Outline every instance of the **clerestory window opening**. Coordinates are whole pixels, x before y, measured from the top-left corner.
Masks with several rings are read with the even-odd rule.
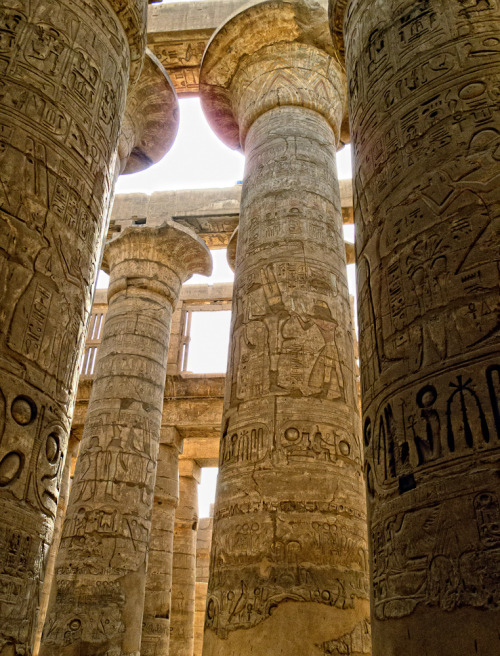
[[[182,336],[181,357],[181,369],[182,373],[203,374],[225,374],[227,367],[227,358],[229,342],[229,334],[231,317],[230,302],[213,302],[205,305],[187,305],[184,316],[184,327]]]

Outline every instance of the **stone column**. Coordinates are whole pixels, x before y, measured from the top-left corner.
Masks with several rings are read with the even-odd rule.
[[[209,570],[213,525],[213,516],[199,519],[197,536],[196,555],[196,583],[195,606],[194,635],[194,643],[193,656],[202,656],[205,613],[208,587]],[[213,505],[211,509],[213,512]]]
[[[231,235],[227,247],[226,256],[227,262],[231,270],[235,273],[236,267],[236,257],[238,238],[238,225]],[[355,264],[355,252],[354,243],[345,241],[344,244],[345,249],[346,265]],[[354,306],[351,306],[351,316],[352,314],[352,310]]]
[[[147,559],[162,410],[171,315],[183,281],[193,273],[210,273],[211,256],[204,243],[189,229],[167,222],[158,228],[127,228],[107,244],[105,261],[110,273],[108,296],[109,307],[97,359],[95,374],[84,431],[56,566],[56,577],[42,640],[41,654],[86,654],[139,654],[140,646]]]
[[[36,629],[39,598],[48,548],[51,543],[76,389],[78,363],[80,359],[114,177],[117,146],[128,83],[137,79],[144,56],[146,0],[42,0],[0,0],[0,296],[0,655],[30,654]]]
[[[174,550],[172,576],[171,627],[169,656],[193,656],[194,644],[194,623],[196,580],[196,544],[198,521],[198,485],[200,481],[201,469],[195,461],[180,459],[179,464],[179,503],[175,516],[174,541]]]
[[[500,114],[498,78],[500,71],[500,12],[498,2],[475,0],[385,1],[354,0],[332,4],[333,32],[339,34],[346,5],[345,38],[354,162],[354,209],[356,229],[363,418],[371,544],[374,653],[378,656],[437,654],[444,656],[489,655],[500,652],[500,476],[500,380],[498,302],[500,186]]]
[[[201,101],[211,124],[228,144],[241,146],[247,157],[241,204],[233,302],[232,331],[222,432],[203,656],[310,654],[343,653],[368,654],[370,650],[365,500],[351,324],[340,199],[335,158],[344,109],[345,78],[338,64],[328,34],[326,13],[316,3],[271,1],[255,5],[234,16],[216,33],[206,51],[201,70]]]
[[[179,480],[178,457],[182,447],[182,439],[175,427],[164,427],[161,432],[155,488],[146,583],[141,649],[141,656],[167,656],[169,652],[173,551],[175,514],[179,498]]]

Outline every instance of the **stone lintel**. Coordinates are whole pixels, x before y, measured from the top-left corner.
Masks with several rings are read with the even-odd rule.
[[[118,194],[115,199],[111,217],[109,238],[136,222],[149,226],[159,225],[167,219],[191,228],[203,239],[210,249],[226,248],[231,236],[239,221],[241,185],[237,185],[224,189],[163,191],[150,194]],[[339,181],[342,208],[343,224],[353,224],[352,179]]]
[[[167,376],[165,391],[165,401],[171,402],[176,399],[183,399],[190,403],[195,403],[204,397],[212,397],[222,401],[224,396],[225,374],[193,374],[191,375],[171,375]],[[176,421],[168,422],[168,415],[165,416],[163,424],[174,424],[179,428],[183,422]],[[168,404],[166,410],[168,413]]]
[[[195,460],[191,459],[186,459],[181,455],[179,459],[179,477],[193,478],[199,485],[201,479],[201,468],[199,464]]]
[[[175,426],[183,439],[192,438],[218,437],[220,432],[225,379],[224,375],[201,377],[167,376],[164,409],[163,426]],[[93,382],[92,378],[80,378],[77,402],[75,408],[72,427],[80,433],[83,429],[84,423]]]
[[[179,2],[153,5],[148,10],[148,43],[161,41],[162,35],[167,34],[181,34],[203,30],[213,33],[227,18],[239,8],[246,4],[246,0],[205,0],[201,1]]]
[[[213,28],[175,32],[170,31],[165,33],[148,35],[148,46],[166,69],[178,96],[182,98],[196,97],[199,92],[199,73],[202,56],[208,42],[213,32]]]
[[[127,226],[136,224],[158,225],[167,220],[182,224],[194,230],[207,244],[210,248],[225,248],[230,235],[238,223],[241,191],[241,185],[237,185],[224,189],[159,191],[150,195],[142,194],[120,194],[115,198],[110,225],[110,233],[118,232]]]
[[[203,53],[212,34],[225,19],[241,6],[245,4],[245,0],[210,0],[206,1],[182,2],[150,6],[148,14],[148,45],[167,70],[179,96],[186,97],[199,95],[199,71]]]
[[[214,437],[210,437],[188,437],[184,439],[183,446],[183,457],[195,459],[201,467],[218,467],[219,459],[219,449],[220,439],[218,436]]]
[[[165,445],[172,446],[178,449],[179,453],[182,453],[183,449],[183,441],[182,437],[179,432],[175,426],[166,426],[162,425],[160,432],[160,443]]]

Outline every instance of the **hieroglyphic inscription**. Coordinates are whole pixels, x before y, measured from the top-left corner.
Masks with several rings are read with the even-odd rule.
[[[496,467],[499,450],[498,380],[499,276],[499,176],[500,112],[498,102],[498,75],[500,68],[500,8],[496,0],[389,1],[382,12],[375,12],[363,1],[348,3],[346,18],[346,46],[352,142],[355,153],[354,186],[358,268],[360,343],[364,438],[371,522],[374,609],[376,620],[409,617],[396,628],[377,621],[374,627],[374,654],[407,650],[410,641],[437,640],[449,624],[439,610],[471,609],[500,610],[498,594],[500,542],[492,529],[500,491]],[[447,645],[450,655],[457,647],[484,654],[498,649],[488,625],[497,621],[484,612],[476,630],[467,632],[469,614],[461,614],[461,625]]]
[[[162,42],[156,43],[152,42],[148,45],[167,71],[178,95],[194,95],[198,93],[199,89],[199,70],[203,54],[211,34],[209,30],[203,38],[193,38],[189,36],[182,40],[173,39],[169,41],[168,37]]]

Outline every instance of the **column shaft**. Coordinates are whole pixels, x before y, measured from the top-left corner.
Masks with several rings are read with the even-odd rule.
[[[182,282],[194,271],[205,272],[210,269],[208,249],[190,230],[165,223],[158,228],[129,228],[108,243],[105,256],[110,272],[107,315],[96,363],[95,376],[56,566],[56,581],[42,639],[41,654],[79,654],[84,646],[86,654],[139,654],[140,648],[147,561],[166,368],[171,316]]]
[[[193,656],[202,656],[205,613],[207,597],[209,572],[211,544],[212,543],[213,517],[199,519],[197,535],[196,558],[196,582],[195,605],[194,638],[194,645]]]
[[[245,142],[246,166],[240,216],[231,344],[216,502],[207,616],[208,626],[229,640],[214,647],[208,635],[209,654],[241,645],[242,653],[250,653],[252,639],[265,643],[268,655],[295,651],[305,656],[317,643],[331,649],[337,639],[356,641],[367,632],[367,568],[364,499],[352,338],[339,191],[336,181],[335,135],[322,115],[301,107],[278,107],[260,116],[250,128]],[[253,632],[227,632],[255,626]],[[290,630],[296,621],[307,630]],[[352,653],[368,653],[362,646]]]
[[[194,644],[194,623],[196,580],[196,543],[198,519],[198,496],[199,468],[193,464],[198,471],[186,476],[181,468],[179,474],[179,503],[175,517],[173,567],[172,571],[171,630],[169,656],[193,656]],[[181,467],[186,465],[188,461],[181,461]]]
[[[500,10],[497,2],[440,0],[421,2],[351,0],[347,7],[345,41],[350,93],[350,113],[354,154],[354,182],[363,417],[370,514],[374,653],[378,656],[437,654],[444,656],[487,655],[500,652],[500,479],[497,472],[500,453],[500,373],[498,327],[499,217],[500,106],[497,99],[500,68]]]
[[[77,367],[81,354],[113,182],[114,162],[132,59],[135,71],[143,59],[146,0],[123,1],[89,0],[0,0],[0,223],[0,481],[0,654],[30,654],[36,629],[39,598],[48,548],[51,544],[77,381]]]
[[[142,656],[168,656],[169,650],[172,580],[174,529],[175,513],[179,497],[178,462],[179,446],[172,444],[160,444],[155,490],[146,585],[141,650]]]

